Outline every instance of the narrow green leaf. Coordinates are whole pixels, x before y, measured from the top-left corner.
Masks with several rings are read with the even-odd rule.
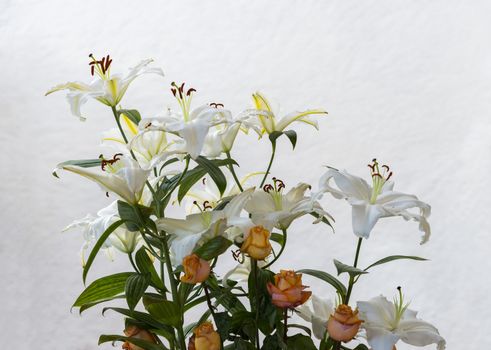
[[[188,171],[183,178],[179,186],[178,195],[178,201],[181,202],[183,198],[191,188],[192,186],[206,175],[206,170],[200,167],[197,167],[193,169]]]
[[[297,334],[293,336],[292,336],[287,339],[287,349],[290,350],[316,350],[316,347],[313,342],[310,336],[306,336],[301,334]]]
[[[129,277],[126,282],[125,289],[125,293],[127,302],[130,310],[134,310],[135,307],[138,303],[141,298],[148,287],[150,282],[150,273],[144,274],[136,274]]]
[[[284,241],[284,236],[281,234],[273,232],[271,235],[270,239],[280,244],[281,245],[283,245]]]
[[[80,307],[86,304],[89,304],[108,299],[124,292],[127,278],[135,274],[130,272],[125,272],[103,277],[91,283],[80,295],[74,303],[73,307]]]
[[[61,169],[65,166],[69,165],[73,165],[85,168],[101,166],[102,160],[99,158],[95,159],[89,159],[73,160],[69,160],[58,164],[55,169],[52,173],[52,175],[58,178],[57,170]]]
[[[392,255],[394,256],[389,256],[379,260],[365,268],[364,271],[366,271],[371,268],[378,265],[384,264],[391,261],[403,259],[407,259],[421,261],[427,261],[428,259],[420,257],[414,256],[396,255]]]
[[[151,284],[158,289],[165,290],[165,287],[156,270],[149,256],[148,255],[147,250],[143,245],[135,255],[135,261],[138,268],[142,273],[149,273],[151,277]]]
[[[297,133],[293,130],[288,130],[283,132],[288,138],[290,141],[292,145],[292,146],[294,150],[297,142]]]
[[[273,131],[270,135],[269,133],[269,138],[272,143],[276,143],[276,141],[282,134],[283,136],[283,132],[279,131]]]
[[[117,296],[97,301],[97,302],[85,304],[80,307],[79,310],[79,314],[81,314],[88,309],[94,306],[99,304],[117,299],[124,299],[126,298],[125,295],[117,295]]]
[[[334,264],[337,270],[338,276],[343,273],[347,273],[352,277],[358,276],[359,275],[368,273],[368,272],[343,263],[335,259],[334,260]]]
[[[123,220],[118,220],[109,226],[99,238],[93,248],[83,268],[83,282],[85,285],[87,275],[90,268],[101,247],[110,235],[113,232],[121,225],[126,221]]]
[[[160,322],[155,319],[150,315],[146,313],[133,310],[134,311],[127,309],[123,308],[111,307],[107,307],[102,310],[103,315],[107,310],[115,311],[116,312],[144,323],[151,327],[156,328],[167,328],[168,326],[163,323]]]
[[[180,325],[181,319],[180,310],[179,306],[175,303],[170,301],[162,301],[162,302],[150,304],[147,308],[148,312],[156,319],[162,323],[170,325],[176,327]]]
[[[313,276],[322,280],[333,286],[341,296],[345,296],[347,292],[346,287],[335,277],[326,272],[310,269],[303,269],[296,272],[307,274]]]
[[[232,245],[232,241],[229,240],[222,236],[218,236],[213,238],[200,247],[193,252],[201,258],[205,260],[211,260],[218,256],[222,254]]]
[[[144,221],[151,213],[151,209],[143,206],[133,206],[123,201],[118,200],[117,205],[118,203],[118,213],[121,219],[125,220],[126,227],[131,231],[139,231],[141,227],[145,225]]]
[[[126,115],[134,124],[138,125],[141,120],[141,116],[139,112],[137,110],[133,109],[121,109],[117,111],[120,117],[122,113],[123,114]]]
[[[167,348],[162,344],[157,344],[144,340],[138,338],[128,337],[117,335],[101,335],[98,343],[99,345],[106,342],[110,342],[119,341],[123,342],[127,341],[134,345],[146,350],[166,350]]]
[[[220,194],[223,194],[226,188],[227,183],[226,178],[222,171],[219,168],[219,167],[205,157],[200,156],[194,160],[203,168],[207,170],[206,171],[210,176],[217,186],[219,190]]]
[[[369,349],[366,345],[362,344],[358,344],[355,348],[352,349],[355,350],[369,350]]]

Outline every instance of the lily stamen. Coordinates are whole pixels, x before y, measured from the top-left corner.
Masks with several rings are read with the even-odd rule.
[[[118,161],[119,161],[121,156],[123,156],[123,154],[122,153],[118,153],[114,155],[112,159],[104,159],[102,155],[102,153],[99,157],[101,160],[101,167],[102,171],[106,171],[106,166],[111,166]]]
[[[372,161],[372,164],[368,164],[371,173],[373,186],[372,187],[372,192],[371,196],[370,201],[373,205],[376,201],[377,197],[381,194],[384,184],[391,178],[393,173],[388,165],[383,165],[379,167],[379,163],[377,161],[375,157]]]
[[[88,63],[91,68],[91,74],[93,77],[95,72],[96,73],[102,78],[100,79],[108,79],[109,77],[109,71],[112,60],[109,55],[108,55],[100,60],[97,60],[93,54],[88,55],[92,60],[92,61]]]
[[[193,93],[195,93],[197,89],[191,88],[185,91],[184,87],[185,83],[183,83],[179,86],[174,82],[172,82],[171,85],[172,86],[171,91],[174,96],[177,100],[182,110],[184,119],[186,121],[188,121],[189,117],[190,106],[191,104]]]

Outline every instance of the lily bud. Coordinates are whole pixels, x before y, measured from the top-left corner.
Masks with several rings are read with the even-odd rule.
[[[343,304],[339,305],[334,314],[330,316],[327,325],[327,330],[331,338],[338,341],[348,342],[354,338],[358,332],[360,325],[363,321],[358,318],[358,310],[353,311],[350,306]]]
[[[140,329],[139,327],[131,325],[126,328],[125,327],[124,334],[128,337],[130,337],[144,340],[152,343],[157,344],[156,337],[151,333],[144,329]],[[144,350],[144,349],[131,343],[127,341],[122,344],[122,349],[127,350]]]
[[[272,249],[269,237],[271,233],[262,226],[255,226],[249,230],[249,233],[241,247],[241,251],[247,254],[252,258],[259,260],[263,260],[270,254]]]
[[[185,283],[194,284],[204,282],[208,277],[210,273],[210,266],[209,262],[201,258],[195,254],[192,254],[184,257],[182,264],[184,269],[185,274],[181,278],[181,282]]]
[[[194,335],[190,339],[188,347],[188,350],[220,350],[221,346],[221,340],[219,334],[215,331],[211,322],[204,322],[194,330]]]
[[[302,274],[298,274],[291,270],[281,270],[280,273],[275,275],[274,278],[275,283],[273,285],[270,281],[267,286],[268,291],[272,298],[272,303],[277,306],[283,308],[294,308],[306,302],[310,297],[312,293],[311,291],[303,291],[308,287],[303,285],[302,284]]]

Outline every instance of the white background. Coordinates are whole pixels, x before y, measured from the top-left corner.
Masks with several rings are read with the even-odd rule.
[[[127,108],[137,108],[146,116],[156,115],[172,102],[168,88],[171,81],[186,81],[198,90],[197,102],[221,102],[236,112],[251,105],[250,94],[258,89],[279,103],[283,112],[310,107],[325,107],[330,114],[320,121],[320,132],[301,126],[295,153],[284,139],[279,144],[279,157],[272,171],[291,186],[302,180],[316,185],[325,165],[336,166],[368,178],[367,164],[374,156],[392,166],[397,190],[416,194],[432,205],[432,238],[422,247],[416,224],[397,218],[380,222],[362,248],[362,266],[390,254],[420,255],[432,260],[428,262],[397,262],[381,267],[361,279],[354,292],[354,300],[364,300],[382,293],[391,299],[400,284],[422,318],[436,324],[451,349],[485,349],[491,346],[488,333],[491,325],[488,315],[491,304],[489,279],[491,240],[489,235],[491,148],[491,4],[486,1],[214,1],[149,2],[145,1],[1,1],[0,6],[0,89],[1,151],[0,328],[2,349],[96,349],[98,334],[122,332],[122,319],[114,314],[100,315],[100,308],[87,311],[81,318],[69,307],[83,287],[78,251],[82,241],[79,232],[59,233],[65,225],[105,206],[109,202],[97,186],[69,173],[56,180],[50,172],[60,160],[97,157],[101,132],[113,126],[109,108],[91,100],[83,109],[89,120],[83,124],[72,116],[62,93],[44,98],[43,93],[53,85],[70,80],[89,81],[88,54],[113,55],[113,71],[122,71],[150,56],[166,71],[166,79],[149,75],[134,82],[122,103]],[[329,199],[324,205],[337,219],[335,236],[323,226],[311,226],[308,217],[295,223],[290,230],[291,241],[277,268],[321,268],[333,273],[332,257],[350,264],[357,241],[351,232],[349,205]],[[266,167],[269,143],[251,136],[242,136],[234,153],[241,165],[241,174]],[[89,278],[126,269],[128,261],[120,255],[113,264],[100,257]],[[305,282],[320,296],[333,297],[333,288],[306,277]],[[397,349],[411,349],[403,343]]]

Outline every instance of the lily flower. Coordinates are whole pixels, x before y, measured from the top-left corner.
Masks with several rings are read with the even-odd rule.
[[[431,206],[419,200],[416,196],[399,192],[393,191],[394,183],[388,180],[392,177],[392,173],[387,165],[382,165],[381,168],[375,158],[369,166],[372,177],[372,186],[369,186],[365,180],[356,176],[350,174],[345,171],[341,171],[331,168],[324,174],[320,180],[320,190],[319,195],[325,192],[331,193],[336,198],[341,199],[345,199],[352,205],[352,224],[354,233],[359,237],[368,238],[374,226],[380,218],[396,216],[401,216],[406,220],[413,220],[419,222],[419,229],[424,232],[421,242],[421,244],[427,242],[430,236],[431,232],[430,226],[427,220],[431,212]],[[415,208],[419,209],[419,213],[413,213],[407,209]],[[332,179],[338,188],[332,187],[330,183]]]
[[[408,304],[403,303],[403,295],[399,286],[399,298],[391,302],[382,296],[375,297],[368,301],[361,301],[357,303],[361,316],[364,321],[362,327],[366,330],[368,343],[375,350],[392,350],[394,345],[400,340],[408,344],[416,346],[424,346],[432,344],[436,344],[438,350],[445,349],[446,342],[440,335],[436,327],[427,322],[417,318],[417,312],[412,310],[408,309]]]
[[[134,204],[138,203],[142,195],[143,188],[151,170],[145,170],[140,167],[136,161],[129,157],[122,156],[122,154],[117,154],[111,159],[102,159],[101,168],[97,170],[90,168],[85,168],[74,165],[61,165],[61,169],[75,173],[87,178],[99,184],[103,190],[117,194],[122,199],[127,202]]]
[[[188,215],[185,219],[165,218],[161,218],[156,221],[157,226],[159,230],[163,230],[173,235],[170,244],[173,259],[176,264],[181,264],[184,257],[190,255],[196,247],[203,244],[213,238],[222,235],[231,238],[226,235],[227,223],[227,218],[238,216],[249,198],[251,194],[251,190],[243,192],[236,196],[227,204],[223,210],[209,210],[205,207],[201,213]]]
[[[331,300],[327,299],[321,298],[313,294],[311,299],[312,309],[306,304],[299,306],[295,309],[299,316],[306,321],[311,323],[314,336],[318,339],[322,340],[324,337],[327,328],[327,324],[329,319],[335,310],[334,306]]]
[[[309,197],[305,196],[305,192],[310,189],[310,185],[304,183],[300,183],[285,194],[283,192],[286,185],[280,180],[273,177],[273,185],[269,184],[264,186],[263,191],[259,190],[254,193],[245,208],[251,215],[252,221],[257,222],[270,222],[277,228],[283,230],[287,229],[294,220],[306,214],[312,213],[316,213],[319,218],[313,222],[318,223],[325,217],[333,221],[333,219],[327,212],[323,210],[318,201],[313,197]]]
[[[76,228],[81,228],[83,236],[85,241],[82,246],[81,253],[82,265],[85,265],[85,257],[87,249],[96,242],[109,226],[120,219],[116,200],[107,207],[100,210],[95,216],[88,214],[84,219],[76,220],[62,230],[65,231]],[[115,229],[103,244],[102,248],[110,259],[113,260],[113,252],[114,248],[124,253],[128,254],[133,252],[141,238],[139,232],[129,231],[124,224]]]
[[[286,115],[281,118],[277,118],[273,111],[269,102],[263,94],[257,92],[252,95],[255,109],[266,112],[266,114],[259,114],[255,113],[261,127],[261,134],[265,133],[270,134],[276,131],[281,132],[291,124],[297,122],[305,123],[318,129],[318,124],[316,120],[311,117],[315,115],[324,115],[328,113],[321,109],[315,109],[297,112],[293,112]]]
[[[181,113],[174,113],[169,110],[165,116],[146,120],[141,124],[148,129],[158,129],[173,133],[183,138],[185,142],[183,151],[189,154],[194,160],[200,155],[203,149],[206,137],[211,127],[225,123],[231,118],[229,111],[221,108],[216,104],[210,105],[204,105],[191,111],[191,103],[193,95],[196,91],[193,87],[184,91],[184,83],[179,86],[173,82],[171,90],[181,109]]]
[[[80,118],[83,122],[86,118],[81,115],[80,107],[90,98],[93,98],[106,105],[114,108],[121,100],[132,81],[141,75],[150,73],[164,76],[163,71],[159,68],[152,68],[146,67],[154,60],[150,59],[144,60],[134,67],[130,69],[126,75],[117,74],[111,75],[110,70],[112,60],[109,55],[98,61],[91,53],[90,58],[90,63],[91,75],[96,77],[89,84],[81,82],[70,82],[58,85],[49,90],[46,94],[47,95],[57,91],[68,90],[67,98],[71,108],[72,114]]]

